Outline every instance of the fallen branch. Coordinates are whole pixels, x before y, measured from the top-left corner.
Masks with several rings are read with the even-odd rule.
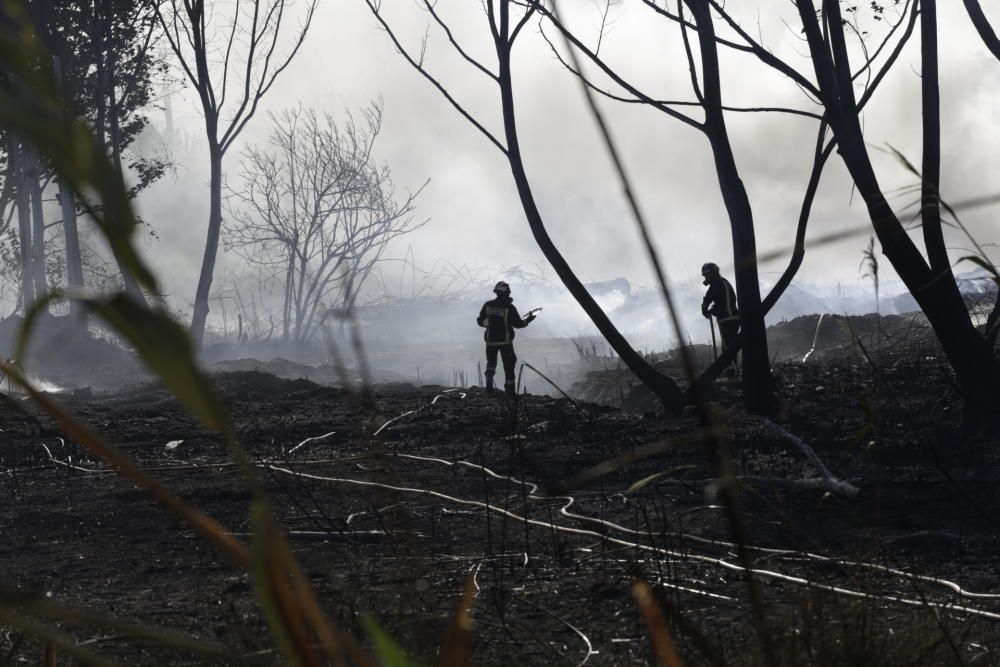
[[[799,438],[767,419],[761,419],[765,425],[785,440],[798,447],[821,476],[823,480],[800,480],[800,482],[807,482],[817,488],[848,498],[853,498],[859,493],[859,489],[847,482],[840,480],[830,472],[811,447]]]

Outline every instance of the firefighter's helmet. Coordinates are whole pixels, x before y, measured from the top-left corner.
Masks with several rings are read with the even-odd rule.
[[[701,269],[701,273],[704,279],[703,284],[707,285],[712,277],[718,275],[720,271],[719,266],[712,262],[706,262]]]
[[[499,296],[506,295],[510,295],[510,288],[509,284],[504,281],[499,281],[495,286],[492,291]]]

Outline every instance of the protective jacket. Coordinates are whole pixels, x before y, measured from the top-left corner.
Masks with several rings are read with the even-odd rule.
[[[739,321],[739,314],[735,292],[730,282],[720,275],[709,281],[708,289],[702,304],[702,314],[715,316],[719,323]]]
[[[533,314],[523,320],[509,297],[497,297],[483,305],[477,320],[478,325],[486,329],[484,336],[487,345],[504,345],[512,343],[515,334],[514,329],[526,327],[534,318]]]

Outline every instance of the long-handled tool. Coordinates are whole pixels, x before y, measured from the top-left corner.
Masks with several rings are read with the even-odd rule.
[[[711,332],[712,345],[713,353],[713,359],[716,360],[718,359],[718,354],[714,321],[710,316],[709,320]]]

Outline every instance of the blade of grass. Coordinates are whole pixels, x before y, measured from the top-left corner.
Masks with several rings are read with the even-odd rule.
[[[472,643],[474,624],[471,615],[471,608],[475,598],[474,574],[470,572],[466,577],[462,594],[451,625],[436,663],[437,667],[469,667],[472,663]]]
[[[96,456],[106,461],[179,519],[188,524],[217,547],[226,557],[243,569],[249,571],[251,563],[250,551],[244,543],[235,537],[215,520],[177,498],[173,493],[126,455],[106,442],[97,432],[77,419],[48,395],[40,391],[17,369],[6,361],[0,361],[0,367],[13,381],[24,389],[36,404],[52,417],[67,436],[87,449]]]
[[[641,615],[647,628],[653,653],[654,664],[658,667],[683,667],[684,664],[673,642],[666,619],[656,601],[651,588],[645,582],[637,580],[633,583],[632,591]]]
[[[105,296],[94,296],[76,293],[68,296],[84,305],[89,312],[101,318],[132,346],[139,357],[172,394],[207,427],[220,433],[239,468],[247,487],[256,498],[261,496],[261,488],[254,469],[244,451],[238,445],[227,413],[209,379],[197,366],[193,344],[186,329],[174,320],[167,312],[136,301],[123,292]],[[15,359],[25,359],[28,341],[39,316],[52,302],[67,297],[66,293],[56,291],[44,296],[26,314],[17,339]]]
[[[302,612],[313,631],[319,639],[330,661],[338,667],[347,667],[342,654],[346,651],[357,667],[376,667],[374,663],[354,640],[336,627],[324,612],[308,579],[298,562],[284,533],[277,531],[276,538],[273,542],[276,559],[280,560],[285,571],[290,573],[292,585]]]
[[[361,622],[373,644],[375,649],[375,653],[379,660],[381,667],[422,667],[420,663],[411,659],[406,653],[381,627],[371,616],[366,615],[361,617]]]
[[[133,300],[126,293],[117,293],[109,296],[88,296],[81,294],[72,295],[73,299],[81,303],[92,313],[100,317],[131,345],[149,368],[180,401],[209,428],[224,433],[232,429],[226,412],[207,378],[194,363],[194,347],[185,329],[164,311],[148,307]],[[55,291],[44,296],[27,312],[18,335],[14,356],[19,359],[25,358],[26,347],[38,316],[53,302],[68,297],[65,293]]]
[[[143,639],[162,647],[199,655],[207,659],[218,660],[235,660],[240,658],[241,653],[218,644],[194,638],[168,629],[145,625],[92,611],[73,608],[36,594],[31,594],[6,587],[0,587],[0,607],[13,611],[17,610],[43,620],[68,622],[78,625],[96,628],[131,638]]]
[[[282,653],[291,664],[312,667],[319,667],[321,663],[313,648],[302,614],[301,608],[297,603],[295,593],[289,580],[290,574],[282,565],[284,560],[278,550],[277,543],[282,539],[276,526],[270,509],[263,501],[256,501],[251,512],[254,529],[253,554],[253,581],[265,617]]]
[[[0,607],[0,624],[18,630],[48,646],[56,648],[86,667],[113,667],[113,663],[107,661],[85,648],[77,646],[75,640],[33,619],[4,608]]]

